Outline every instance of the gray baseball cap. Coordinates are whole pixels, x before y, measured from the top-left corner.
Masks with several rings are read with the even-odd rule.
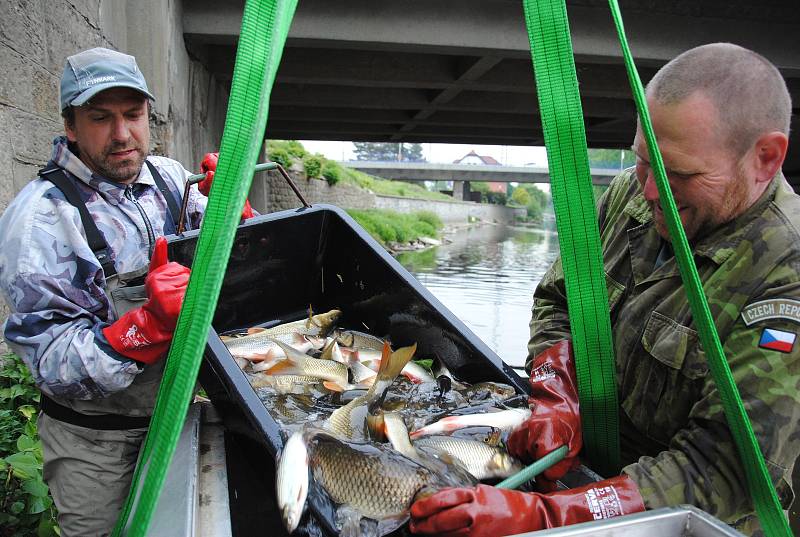
[[[145,79],[138,67],[135,58],[129,55],[105,48],[93,48],[68,57],[62,75],[60,87],[60,102],[62,111],[69,106],[81,106],[98,93],[107,89],[118,87],[128,87],[140,92],[153,101],[153,95],[149,92]]]

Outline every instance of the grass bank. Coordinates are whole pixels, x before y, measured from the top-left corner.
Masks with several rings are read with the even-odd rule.
[[[390,246],[394,243],[406,243],[415,241],[423,237],[437,238],[443,227],[442,221],[434,212],[422,211],[411,213],[399,213],[390,210],[374,209],[361,210],[351,209],[346,211],[372,236],[384,246]]]

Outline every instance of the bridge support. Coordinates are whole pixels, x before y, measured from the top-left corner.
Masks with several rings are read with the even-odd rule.
[[[470,181],[453,181],[453,198],[460,201],[471,201],[470,186]]]

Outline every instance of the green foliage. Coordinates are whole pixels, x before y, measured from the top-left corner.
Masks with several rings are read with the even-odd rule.
[[[515,188],[511,196],[511,200],[519,205],[526,206],[530,203],[531,197],[527,190],[523,188]]]
[[[426,222],[432,226],[436,230],[443,229],[444,225],[440,217],[435,213],[431,211],[420,211],[415,213],[416,217],[421,221]]]
[[[342,166],[337,161],[329,160],[320,154],[313,155],[307,152],[300,142],[283,140],[267,140],[267,154],[269,159],[280,164],[288,169],[296,159],[302,159],[305,168],[307,177],[323,177],[331,187],[339,183],[348,184],[369,190],[380,195],[389,195],[419,199],[431,199],[445,201],[452,201],[452,197],[436,192],[432,192],[420,185],[404,183],[379,178]],[[403,144],[404,156],[408,146],[408,157],[404,160],[411,160],[414,154],[412,146],[420,144]]]
[[[55,521],[56,512],[47,487],[42,478],[42,449],[36,426],[36,420],[40,394],[34,383],[26,366],[14,355],[8,354],[2,358],[0,372],[0,536],[46,537],[60,534]]]
[[[352,209],[347,211],[366,231],[382,244],[393,242],[409,242],[423,236],[430,237],[438,237],[438,230],[442,228],[441,222],[436,215],[431,216],[430,212],[420,212],[408,214],[403,214],[388,210],[373,209],[359,210]],[[439,226],[435,225],[438,220]]]
[[[293,140],[267,140],[267,154],[274,150],[282,150],[289,154],[294,159],[302,159],[309,154],[300,142]]]
[[[304,168],[306,173],[306,177],[310,179],[313,178],[319,177],[322,171],[324,157],[317,155],[306,155],[303,159]]]
[[[501,205],[506,205],[507,201],[507,195],[502,192],[490,192],[485,193],[485,196],[487,203]]]
[[[280,164],[283,168],[288,169],[290,168],[293,162],[293,158],[287,150],[282,148],[276,148],[268,151],[267,155],[270,161]]]
[[[344,168],[334,161],[326,160],[322,167],[322,175],[331,187],[337,184],[341,181],[344,174]]]

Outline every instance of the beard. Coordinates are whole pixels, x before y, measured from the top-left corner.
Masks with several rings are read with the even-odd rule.
[[[146,154],[138,144],[118,144],[112,143],[107,146],[99,153],[95,155],[91,154],[87,155],[91,160],[94,165],[95,171],[104,177],[115,182],[131,182],[137,178],[140,172],[146,156]],[[113,158],[112,153],[125,150],[133,152],[124,159]]]

